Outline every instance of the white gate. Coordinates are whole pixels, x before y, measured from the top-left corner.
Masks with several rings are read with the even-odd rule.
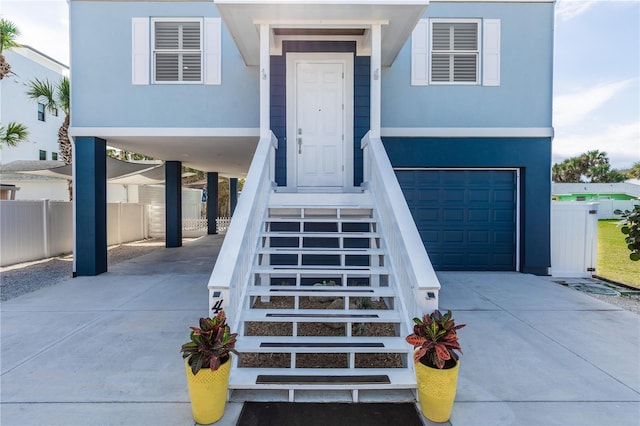
[[[590,277],[596,273],[598,225],[598,203],[572,202],[554,202],[552,203],[551,226],[551,275],[557,277]]]

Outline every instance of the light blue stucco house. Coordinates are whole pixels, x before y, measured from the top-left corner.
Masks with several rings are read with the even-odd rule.
[[[106,272],[104,156],[106,144],[166,160],[167,247],[181,246],[180,171],[184,164],[207,172],[212,185],[219,175],[248,178],[209,284],[211,313],[224,307],[233,327],[240,331],[242,352],[284,354],[284,365],[237,365],[231,374],[231,389],[282,391],[289,400],[310,389],[348,393],[354,401],[373,389],[415,389],[410,352],[402,338],[411,328],[410,318],[438,307],[438,270],[509,271],[546,275],[549,271],[554,1],[548,0],[329,0],[107,1],[71,0],[72,133],[75,147],[76,273],[81,276]],[[344,355],[343,366],[329,370],[305,365],[301,360],[310,352]],[[250,337],[252,322],[284,323],[291,328],[280,337]],[[387,338],[361,336],[357,324],[393,324]],[[308,337],[301,326],[319,322],[337,324],[338,333]],[[399,366],[365,365],[363,355],[396,353]],[[338,296],[343,305],[329,309],[305,305],[308,296]],[[269,304],[281,299],[290,304],[273,313]],[[373,309],[361,311],[362,298],[373,302]],[[215,214],[216,207],[210,184],[209,211]]]

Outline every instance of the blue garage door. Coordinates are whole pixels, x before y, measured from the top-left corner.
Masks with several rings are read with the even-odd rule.
[[[436,270],[514,271],[516,267],[516,172],[511,170],[397,170],[396,174],[432,263]]]

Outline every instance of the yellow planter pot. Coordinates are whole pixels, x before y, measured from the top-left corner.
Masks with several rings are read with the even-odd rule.
[[[187,359],[185,362],[188,387],[190,397],[193,416],[195,421],[200,424],[210,424],[216,422],[223,416],[226,403],[229,377],[231,366],[231,357],[228,361],[221,365],[219,369],[215,371],[208,369],[201,369],[195,376],[192,372]]]
[[[428,367],[417,361],[415,368],[418,390],[418,395],[422,413],[426,417],[430,420],[436,422],[444,422],[449,420],[451,413],[456,393],[457,381],[460,362],[457,362],[455,367],[450,369],[440,369]]]

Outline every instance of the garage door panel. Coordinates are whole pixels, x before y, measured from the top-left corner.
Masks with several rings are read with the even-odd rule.
[[[473,243],[490,243],[491,241],[491,233],[487,231],[470,231],[468,234],[468,242]]]
[[[397,174],[405,194],[412,194],[411,201],[407,200],[417,226],[430,258],[436,270],[498,270],[515,271],[516,211],[516,172],[508,170],[400,170]]]
[[[439,198],[439,190],[435,189],[419,189],[417,192],[417,197],[415,198],[421,202],[434,202],[438,200]]]
[[[493,222],[501,222],[510,224],[513,223],[514,219],[514,211],[512,210],[497,209],[493,211]]]
[[[514,243],[514,236],[512,232],[494,232],[493,235],[494,236],[493,240],[498,243],[508,244],[513,243]]]
[[[464,216],[465,212],[464,209],[444,209],[442,212],[444,220],[447,221],[454,221],[458,222],[464,220]]]
[[[463,231],[444,231],[443,234],[443,242],[446,243],[464,243],[465,241],[465,236]]]
[[[491,191],[482,189],[468,189],[468,202],[472,202],[485,203],[489,204],[491,201]]]
[[[437,221],[439,217],[440,213],[440,209],[416,208],[417,215],[417,219],[414,217],[417,223],[421,223],[423,228],[429,228],[428,223],[430,222]]]
[[[487,209],[468,209],[468,222],[472,223],[475,222],[484,223],[488,222],[491,215],[491,211]]]
[[[493,191],[494,196],[494,200],[497,202],[501,202],[510,203],[514,202],[514,195],[513,191],[507,190],[499,190],[497,189]]]
[[[441,192],[442,196],[443,196],[442,199],[449,202],[460,202],[464,201],[465,197],[465,190],[463,189],[448,189]]]

